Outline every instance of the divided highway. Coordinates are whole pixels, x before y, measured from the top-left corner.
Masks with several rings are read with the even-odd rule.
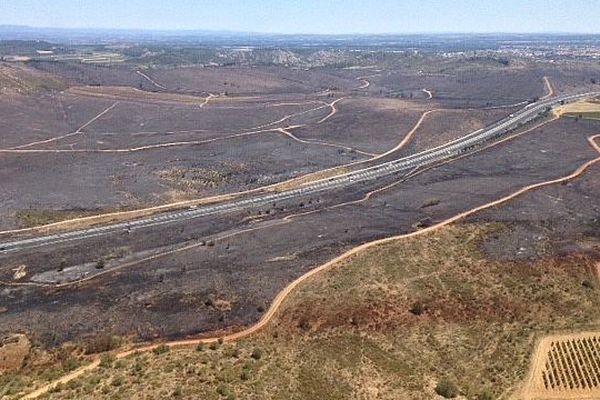
[[[560,96],[531,104],[486,128],[440,146],[402,158],[328,178],[315,181],[297,188],[275,193],[260,194],[244,199],[233,200],[213,205],[199,206],[198,208],[167,213],[131,221],[109,224],[102,226],[5,242],[0,244],[0,253],[5,253],[89,238],[165,224],[201,217],[251,208],[274,202],[281,201],[348,186],[352,184],[422,167],[468,152],[476,146],[499,138],[522,124],[534,119],[556,105],[598,96],[600,92],[590,92],[580,94]]]

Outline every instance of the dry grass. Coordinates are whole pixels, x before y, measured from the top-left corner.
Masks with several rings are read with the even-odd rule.
[[[91,216],[105,213],[111,211],[106,209],[92,210],[50,210],[28,209],[26,210],[20,210],[15,213],[15,217],[20,228],[26,228],[49,224],[62,221],[83,217]]]
[[[595,279],[595,263],[584,255],[528,262],[498,262],[487,259],[479,250],[481,240],[505,227],[495,225],[450,227],[428,236],[381,245],[354,258],[342,266],[313,277],[294,292],[266,330],[250,339],[199,349],[179,349],[163,354],[135,355],[111,367],[90,373],[46,397],[54,399],[85,398],[159,399],[169,397],[213,399],[237,398],[242,399],[435,399],[435,385],[443,379],[449,380],[469,399],[484,393],[500,394],[512,390],[526,376],[534,337],[556,329],[587,329],[600,319],[600,297],[595,289],[580,283]],[[421,313],[411,312],[418,302]]]
[[[579,102],[573,103],[557,108],[554,112],[558,115],[564,115],[570,117],[582,118],[595,119],[600,119],[600,102],[596,101],[583,101]]]

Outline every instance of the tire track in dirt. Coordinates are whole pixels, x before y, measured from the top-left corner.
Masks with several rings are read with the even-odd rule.
[[[40,141],[32,142],[27,144],[14,147],[8,150],[15,150],[22,149],[41,144],[44,144],[57,141],[71,136],[82,134],[84,129],[108,113],[118,105],[120,101],[116,101],[110,106],[94,117],[81,126],[75,131],[64,135]]]
[[[335,115],[337,112],[336,104],[342,100],[346,98],[347,97],[342,97],[335,100],[330,103],[328,103],[328,105],[331,109],[330,113],[317,122],[317,124],[320,124],[326,121]]]
[[[203,140],[191,141],[170,142],[123,149],[0,149],[0,153],[34,154],[37,153],[131,153],[148,150],[153,150],[163,148],[186,146],[192,146],[221,141],[236,139],[242,137],[251,136],[263,133],[274,132],[279,132],[279,129],[266,129],[262,130],[251,131]]]
[[[119,102],[117,102],[74,132],[64,135],[41,141],[33,142],[28,144],[6,149],[0,149],[0,153],[100,153],[126,153],[163,148],[181,146],[198,145],[223,140],[233,139],[258,133],[273,132],[278,129],[264,129],[270,126],[279,124],[291,118],[324,108],[327,106],[333,107],[329,103],[310,109],[289,114],[276,121],[269,122],[260,126],[245,130],[237,134],[198,141],[186,141],[162,143],[153,145],[149,145],[123,149],[28,149],[26,147],[58,141],[69,137],[83,133],[82,130],[114,108]],[[207,104],[211,96],[218,97],[211,94],[199,107],[201,108]],[[185,133],[190,131],[182,131]]]
[[[318,145],[343,149],[354,152],[371,157],[375,157],[377,154],[367,152],[351,147],[339,144],[317,140],[311,139],[303,139],[299,138],[290,132],[288,130],[296,127],[287,127],[285,128],[279,128],[274,130],[281,133],[295,141],[304,144],[314,145]]]
[[[145,79],[151,83],[155,86],[161,89],[166,90],[168,88],[160,84],[146,74],[138,70],[135,73],[141,76]]]
[[[543,79],[547,94],[542,97],[541,100],[545,100],[555,95],[555,91],[553,86],[551,82],[547,76],[544,76]]]

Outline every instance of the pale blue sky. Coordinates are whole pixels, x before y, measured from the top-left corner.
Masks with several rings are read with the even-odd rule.
[[[28,25],[42,27],[176,29],[194,29],[292,33],[403,33],[426,32],[575,32],[600,33],[600,1],[594,0],[372,0],[365,1],[351,0],[153,0],[0,0],[0,24]]]

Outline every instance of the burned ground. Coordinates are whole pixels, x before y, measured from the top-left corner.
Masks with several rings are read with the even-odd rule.
[[[563,119],[501,145],[425,172],[374,196],[368,201],[339,206],[340,201],[360,200],[365,193],[391,183],[400,177],[329,193],[294,204],[280,204],[264,209],[208,219],[200,218],[189,221],[117,236],[40,249],[25,255],[9,255],[2,258],[1,280],[15,283],[24,282],[50,283],[49,287],[7,286],[2,291],[3,303],[10,305],[0,318],[3,323],[23,330],[36,332],[36,337],[49,344],[68,339],[79,339],[94,334],[99,327],[143,339],[159,336],[176,337],[247,324],[257,319],[264,307],[287,282],[353,245],[415,229],[418,223],[427,224],[447,218],[461,211],[498,198],[529,184],[569,174],[584,162],[597,156],[585,138],[600,129],[598,123]],[[580,225],[593,227],[597,185],[588,183],[597,168],[572,184],[544,190],[527,196],[542,196],[547,191],[560,190],[569,193],[576,187],[578,194],[566,194],[558,209],[564,208]],[[522,210],[512,203],[498,210],[512,210],[505,218],[520,223],[525,211],[540,225],[558,224],[551,202],[548,207]],[[102,275],[82,283],[53,289],[52,283],[67,282],[77,276],[78,271]],[[162,252],[178,249],[185,245],[194,247],[119,269],[120,265]],[[27,273],[24,278],[14,279],[14,268],[25,264]],[[313,208],[314,213],[293,217],[289,222],[282,218]],[[497,244],[488,245],[489,251],[506,244],[499,239]],[[586,207],[574,212],[583,202]],[[215,307],[217,301],[227,307]]]
[[[244,68],[190,67],[181,69],[160,69],[148,72],[152,77],[170,90],[179,91],[187,91],[211,93],[247,94],[298,93],[312,93],[328,89],[349,90],[356,86],[356,81],[351,77],[342,77],[329,71],[321,69],[306,70],[277,67],[253,68]]]
[[[13,94],[0,100],[7,122],[1,138],[4,150],[0,158],[3,191],[0,195],[0,228],[6,229],[35,224],[34,214],[45,214],[40,223],[79,213],[85,215],[121,209],[132,209],[216,194],[239,191],[279,182],[330,167],[366,159],[375,154],[388,151],[398,144],[426,111],[448,107],[436,99],[390,99],[365,91],[357,91],[363,71],[343,70],[290,71],[282,68],[195,68],[145,70],[144,74],[187,77],[179,81],[189,90],[183,94],[144,91],[136,87],[94,86],[74,86],[64,91],[47,91],[43,95],[29,96]],[[511,110],[449,110],[428,114],[418,132],[418,141],[410,143],[401,154],[406,154],[492,122]],[[81,75],[108,74],[130,76],[126,66],[111,68],[56,63],[36,65],[64,75],[65,71],[89,71]],[[219,73],[244,85],[236,96],[210,95],[211,84],[221,79]],[[76,83],[133,84],[127,80],[82,80]],[[458,117],[464,121],[459,127],[449,129]],[[306,86],[292,90],[299,82],[312,82]],[[254,79],[262,80],[261,87],[252,87]],[[20,216],[24,213],[30,217],[25,221]],[[288,133],[276,130],[288,127]],[[324,93],[322,87],[334,89]]]
[[[544,75],[542,71],[531,69],[514,69],[489,71],[480,69],[468,69],[454,72],[431,74],[408,74],[404,72],[391,72],[372,78],[376,85],[384,87],[390,91],[390,95],[397,96],[408,96],[412,93],[425,89],[432,91],[436,100],[448,107],[480,107],[512,104],[544,96],[545,90],[542,79]]]
[[[380,153],[387,151],[395,146],[402,140],[404,135],[412,129],[423,113],[435,105],[431,103],[408,102],[397,99],[373,99],[365,97],[357,97],[355,98],[345,98],[336,103],[337,112],[321,124],[311,125],[294,130],[295,135],[303,139],[318,140],[343,144],[365,151]]]

